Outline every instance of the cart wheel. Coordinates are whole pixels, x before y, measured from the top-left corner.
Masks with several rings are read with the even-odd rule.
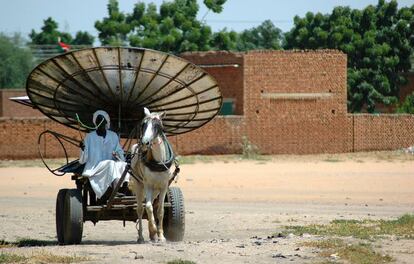
[[[64,207],[64,200],[68,189],[60,189],[57,195],[56,204],[56,228],[58,243],[59,244],[61,245],[64,244],[63,231],[63,223],[64,215],[63,217]]]
[[[171,207],[166,207],[165,209],[163,225],[164,230],[164,234],[167,240],[172,241],[182,241],[184,236],[185,226],[185,219],[184,198],[180,188],[176,187],[170,187],[166,196],[167,201],[171,203]]]
[[[83,225],[83,215],[82,194],[81,190],[75,189],[69,189],[66,193],[64,202],[63,236],[64,244],[78,244],[82,241]]]

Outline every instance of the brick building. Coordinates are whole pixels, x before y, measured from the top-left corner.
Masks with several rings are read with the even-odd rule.
[[[243,53],[219,52],[207,52],[183,53],[183,57],[201,66],[217,79],[226,103],[230,106],[232,115],[219,116],[201,128],[192,132],[170,138],[178,154],[215,154],[240,153],[242,149],[242,137],[246,138],[264,154],[292,154],[331,153],[396,149],[414,145],[414,115],[403,115],[383,114],[379,115],[359,114],[348,114],[346,104],[347,94],[346,90],[347,56],[339,51],[327,50],[317,51],[254,51]],[[0,119],[0,158],[31,158],[37,156],[37,136],[43,129],[51,127],[75,136],[77,132],[63,127],[49,120],[40,117],[38,112],[15,104],[10,105],[5,98],[10,96],[3,93],[1,100],[3,104],[0,110],[4,117]],[[48,142],[42,142],[50,156],[59,156],[59,148]],[[78,150],[71,148],[71,154],[76,155]],[[14,139],[10,141],[11,134]]]

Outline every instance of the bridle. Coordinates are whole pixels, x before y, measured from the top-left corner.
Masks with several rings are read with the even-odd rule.
[[[138,146],[132,154],[132,158],[137,155],[137,159],[150,169],[156,171],[165,171],[170,169],[173,163],[176,167],[173,173],[173,176],[170,181],[173,181],[176,177],[180,170],[178,161],[172,150],[171,146],[163,132],[163,127],[162,122],[159,118],[146,116],[142,121],[139,128],[136,134]],[[161,161],[157,163],[149,157],[152,147],[161,144],[166,144],[167,151],[170,155],[170,159],[165,162]],[[152,122],[152,127],[153,131],[151,138],[146,145],[142,143],[142,139],[149,123]],[[143,177],[143,173],[140,168],[141,179]],[[158,138],[160,138],[160,140],[156,142],[153,141]]]

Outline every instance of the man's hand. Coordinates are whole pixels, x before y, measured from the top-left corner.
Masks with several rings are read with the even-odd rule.
[[[115,161],[122,161],[122,159],[120,157],[119,153],[115,151],[114,152],[113,150],[112,155]]]
[[[82,140],[79,144],[79,148],[80,147],[83,152],[85,147],[85,146]]]

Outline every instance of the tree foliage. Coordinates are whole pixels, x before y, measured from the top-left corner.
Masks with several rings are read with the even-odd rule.
[[[370,112],[375,111],[375,106],[380,103],[387,105],[395,104],[398,100],[399,86],[407,81],[399,73],[408,71],[410,67],[409,55],[414,51],[414,5],[409,8],[405,7],[398,9],[397,0],[387,2],[380,0],[376,6],[371,5],[362,10],[352,9],[348,7],[336,7],[331,14],[323,15],[319,13],[314,14],[310,12],[303,18],[296,16],[294,20],[294,27],[290,32],[286,33],[285,48],[312,49],[325,48],[341,50],[348,55],[348,109],[353,112],[359,112],[365,108]]]
[[[99,38],[104,45],[124,45],[129,43],[132,46],[136,46],[154,49],[168,52],[179,53],[186,51],[203,51],[212,49],[213,38],[211,28],[198,20],[197,15],[199,8],[196,0],[182,0],[166,1],[162,3],[159,9],[154,3],[146,4],[140,1],[136,3],[132,12],[125,14],[118,9],[118,0],[109,0],[108,9],[108,16],[101,21],[96,21],[95,26],[99,33]],[[222,11],[222,7],[226,0],[205,0],[204,3],[212,11],[217,13]]]
[[[75,36],[75,38],[72,37],[70,33],[58,31],[58,23],[50,17],[45,20],[40,32],[38,34],[33,28],[29,36],[31,39],[31,44],[42,45],[54,45],[58,43],[59,37],[61,41],[68,44],[83,45],[92,45],[94,41],[94,37],[86,31],[78,31]]]
[[[95,39],[92,35],[85,31],[78,31],[76,34],[74,39],[71,44],[78,45],[93,45],[94,39]]]
[[[95,27],[99,32],[98,36],[100,40],[103,45],[125,45],[127,42],[127,36],[129,32],[130,32],[132,28],[130,24],[126,22],[126,15],[122,13],[119,9],[118,0],[109,0],[107,7],[108,13],[108,17],[103,18],[103,21],[95,21]]]
[[[257,49],[273,49],[277,50],[281,49],[281,44],[283,37],[282,31],[274,25],[272,21],[267,20],[257,27],[250,29],[245,30],[240,33],[237,45],[237,50],[242,51]]]
[[[221,13],[223,9],[223,6],[227,0],[204,0],[204,3],[209,10],[211,10],[216,13]]]
[[[210,50],[211,31],[210,27],[201,23],[196,17],[199,10],[199,7],[196,0],[176,0],[171,2],[163,2],[158,13],[155,4],[150,4],[146,5],[141,2],[136,4],[132,14],[128,15],[127,21],[132,25],[134,30],[130,37],[130,44],[133,46],[138,46],[177,53],[187,51]]]
[[[0,88],[20,88],[24,87],[26,78],[34,66],[31,51],[24,47],[25,43],[19,34],[15,34],[13,37],[9,37],[1,33],[0,34]]]
[[[130,46],[136,46],[154,49],[168,52],[179,53],[187,51],[223,50],[244,51],[254,49],[280,49],[283,36],[281,30],[274,25],[270,20],[265,21],[257,27],[238,33],[234,31],[228,31],[226,28],[218,32],[213,33],[209,26],[197,20],[197,15],[199,8],[196,0],[176,0],[163,2],[158,10],[156,5],[152,3],[146,4],[142,2],[138,2],[134,7],[133,12],[129,14],[124,14],[118,10],[117,0],[109,0],[108,9],[109,16],[94,24],[99,32],[99,38],[103,44],[126,44],[128,38]],[[209,10],[218,13],[222,11],[226,0],[203,0]]]
[[[59,36],[60,37],[62,42],[69,43],[71,43],[73,39],[71,35],[68,33],[58,31],[58,23],[55,21],[50,17],[45,20],[44,19],[44,24],[41,29],[41,32],[37,33],[33,28],[29,36],[32,40],[32,44],[42,45],[49,44],[57,44],[58,40]]]
[[[414,114],[414,92],[413,92],[406,97],[402,103],[398,105],[397,110],[398,113],[405,113]]]

